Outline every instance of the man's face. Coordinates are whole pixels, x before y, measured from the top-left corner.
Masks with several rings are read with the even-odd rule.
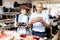
[[[37,12],[41,12],[43,8],[42,4],[37,4],[36,7]]]
[[[26,13],[26,9],[21,9],[21,13],[25,15]]]

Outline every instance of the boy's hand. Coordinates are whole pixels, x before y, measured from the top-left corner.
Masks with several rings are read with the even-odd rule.
[[[18,27],[18,23],[16,23],[18,22],[14,23],[14,27]]]

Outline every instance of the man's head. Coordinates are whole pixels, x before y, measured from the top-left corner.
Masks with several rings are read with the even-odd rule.
[[[41,12],[43,8],[43,6],[41,2],[40,2],[36,4],[36,8],[37,12]]]

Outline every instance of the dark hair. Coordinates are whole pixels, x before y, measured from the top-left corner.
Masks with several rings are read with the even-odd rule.
[[[23,5],[24,6],[20,6],[18,10],[20,13],[21,9],[25,9],[25,10],[29,9],[27,6]]]

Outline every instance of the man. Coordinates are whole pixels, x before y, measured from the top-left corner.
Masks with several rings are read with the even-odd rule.
[[[42,3],[37,3],[36,5],[36,9],[37,11],[31,14],[29,21],[29,24],[28,25],[32,27],[32,35],[37,36],[44,37],[45,27],[49,28],[50,26],[48,14],[43,11],[43,7]],[[34,27],[31,26],[32,24],[33,26]]]

